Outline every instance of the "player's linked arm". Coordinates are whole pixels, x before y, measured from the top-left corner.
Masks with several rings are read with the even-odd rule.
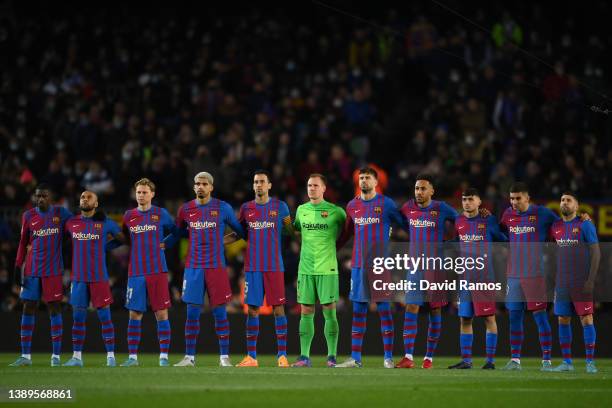
[[[126,237],[125,230],[120,230],[114,234],[110,233],[107,234],[107,238],[106,249],[110,251],[115,249],[123,245],[129,245],[129,233]]]
[[[590,266],[589,274],[584,286],[584,293],[592,293],[594,286],[596,277],[599,267],[601,259],[601,255],[599,243],[593,243],[589,244]]]
[[[348,241],[354,233],[354,223],[352,217],[347,216],[344,223],[339,236],[336,242],[336,249],[338,250],[342,248]]]
[[[282,222],[283,224],[283,231],[282,229],[283,234],[292,237],[298,237],[298,231],[294,228],[293,221],[292,221],[290,216],[286,216],[288,217],[283,218]]]
[[[223,244],[225,245],[229,245],[240,240],[242,238],[234,231],[224,235],[223,240]]]

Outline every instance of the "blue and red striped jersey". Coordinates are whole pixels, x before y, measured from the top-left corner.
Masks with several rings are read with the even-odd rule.
[[[245,253],[244,269],[249,272],[256,271],[284,271],[284,267],[281,249],[283,225],[287,222],[291,223],[289,210],[286,203],[277,199],[272,198],[265,204],[258,204],[253,200],[245,203],[241,206],[238,219],[246,233],[247,245]]]
[[[467,269],[465,275],[466,279],[475,282],[492,282],[495,278],[492,260],[491,246],[490,242],[507,242],[508,238],[500,229],[496,217],[492,215],[485,218],[479,214],[474,217],[468,217],[463,214],[456,217],[454,228],[460,243],[461,255],[464,257],[469,257],[473,259],[477,257],[486,257],[485,268],[481,270],[475,268]]]
[[[79,282],[99,282],[108,280],[108,274],[106,262],[106,254],[108,235],[115,237],[120,231],[119,226],[113,221],[107,218],[105,221],[94,221],[89,217],[85,217],[80,214],[68,220],[66,224],[66,231],[70,238],[72,243],[72,267],[71,280]]]
[[[436,245],[430,244],[443,242],[445,230],[445,226],[447,221],[453,222],[458,215],[457,211],[444,202],[433,199],[429,206],[423,208],[419,207],[413,198],[401,207],[401,212],[405,218],[409,228],[410,236],[410,243],[409,245],[411,256],[435,256],[440,254],[440,248]]]
[[[533,204],[530,204],[528,208],[525,212],[520,212],[511,208],[507,208],[504,212],[500,224],[502,231],[506,232],[510,243],[510,255],[508,260],[507,277],[520,278],[542,276],[544,275],[544,270],[542,262],[543,258],[542,254],[543,244],[547,239],[551,225],[560,218],[551,210],[546,207]]]
[[[377,194],[370,200],[364,200],[359,196],[350,201],[346,208],[347,217],[345,223],[345,231],[354,236],[352,255],[351,268],[364,268],[366,260],[376,256],[384,256],[390,236],[392,223],[394,223],[402,228],[407,229],[405,220],[393,200],[381,194]]]
[[[129,237],[130,245],[130,258],[128,272],[128,276],[140,276],[158,274],[168,271],[163,248],[162,241],[166,235],[171,234],[175,229],[174,223],[171,216],[166,209],[155,206],[152,206],[148,211],[141,211],[137,208],[126,211],[123,218],[123,228],[125,236]]]
[[[558,220],[553,223],[551,228],[553,237],[558,246],[557,251],[557,267],[556,286],[566,288],[582,288],[588,277],[590,267],[589,244],[598,243],[598,240],[595,227],[591,221],[582,221],[578,216],[569,221]]]
[[[38,207],[30,209],[23,214],[20,240],[15,265],[21,267],[25,263],[24,276],[40,277],[59,276],[63,274],[62,240],[66,221],[73,215],[67,209],[57,206],[50,206],[46,212],[41,212]]]
[[[177,215],[176,224],[179,229],[187,232],[189,239],[189,246],[185,263],[185,268],[217,268],[226,266],[223,239],[226,225],[230,226],[239,236],[245,236],[242,228],[235,215],[231,206],[226,202],[213,198],[207,203],[201,206],[195,199],[182,205]]]

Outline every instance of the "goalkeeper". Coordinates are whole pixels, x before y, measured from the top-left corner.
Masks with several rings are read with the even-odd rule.
[[[336,302],[339,294],[338,283],[338,264],[336,256],[336,241],[345,222],[346,214],[342,208],[331,203],[325,201],[323,197],[326,189],[326,178],[320,174],[311,174],[308,179],[307,190],[309,201],[299,206],[297,210],[294,224],[295,230],[301,233],[301,251],[298,272],[297,301],[301,304],[301,317],[299,328],[301,354],[297,361],[291,367],[311,367],[310,352],[311,343],[314,336],[314,320],[315,306],[317,298],[322,306],[325,321],[324,330],[328,350],[327,367],[335,367],[337,350],[338,334],[338,322],[336,316]]]

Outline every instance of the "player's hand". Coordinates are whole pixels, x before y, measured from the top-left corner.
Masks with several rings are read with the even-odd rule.
[[[479,211],[480,216],[484,218],[486,218],[493,214],[487,209],[485,208],[480,208]]]
[[[106,220],[106,216],[105,212],[101,209],[97,209],[92,218],[93,221],[102,221],[102,222]]]
[[[589,214],[585,212],[581,212],[583,213],[580,213],[580,217],[581,221],[592,221],[592,220]]]
[[[14,270],[13,279],[13,283],[14,285],[23,286],[22,283],[22,268],[17,266],[15,266]]]
[[[583,293],[586,294],[592,294],[594,290],[594,288],[595,282],[592,280],[587,280],[584,285],[583,289]]]
[[[238,234],[236,232],[232,232],[223,236],[223,243],[224,245],[228,245],[233,243],[239,240]]]

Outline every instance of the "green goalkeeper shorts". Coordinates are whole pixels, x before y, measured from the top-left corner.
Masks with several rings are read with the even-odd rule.
[[[337,301],[339,296],[339,288],[338,275],[320,275],[298,274],[297,298],[298,303],[308,305],[315,305],[318,298],[320,304],[329,304]]]

